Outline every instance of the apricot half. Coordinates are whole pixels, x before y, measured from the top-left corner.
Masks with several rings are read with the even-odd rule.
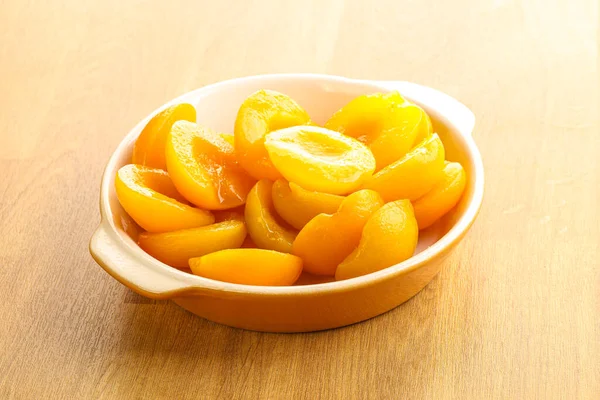
[[[178,192],[166,171],[134,164],[129,164],[119,169],[115,178],[115,187],[117,196],[121,205],[133,220],[145,230],[151,232],[162,232],[197,227],[214,223],[214,217],[210,212],[190,206],[187,202]]]
[[[245,170],[256,179],[268,178],[273,181],[281,177],[280,173],[276,170],[270,160],[264,145],[265,135],[274,130],[299,125],[309,124],[310,118],[305,110],[289,97],[281,93],[270,90],[261,90],[251,95],[244,101],[239,110],[234,124],[235,146],[238,159]]]
[[[406,101],[397,91],[386,94],[380,93],[356,97],[331,117],[326,123],[325,127],[355,138],[367,145],[373,153],[376,160],[378,170],[397,160],[406,154],[414,144],[417,137],[424,138],[431,134],[431,124],[425,111],[416,105]]]
[[[334,131],[314,126],[297,126],[270,132],[266,137],[265,146],[273,164],[277,169],[288,181],[296,183],[306,189],[331,194],[346,194],[357,188],[367,179],[371,176],[375,168],[375,160],[372,153],[367,147],[357,140]]]
[[[320,213],[333,214],[338,208],[345,197],[326,193],[310,191],[305,189],[294,183],[286,181],[282,179],[274,183],[272,189],[272,199],[274,207],[280,217],[293,227],[300,230],[313,218]]]
[[[218,251],[207,255],[189,260],[189,266],[194,274],[208,278],[226,282],[250,285],[271,286],[285,286],[292,285],[298,278],[302,271],[302,259],[293,255],[270,250],[245,248],[241,249],[231,249]]]
[[[384,204],[379,194],[371,190],[360,190],[350,195],[343,200],[338,210],[333,214],[320,214],[310,220],[300,232],[293,244],[293,249],[292,253],[302,258],[304,262],[304,268],[306,272],[316,275],[334,275],[337,267],[354,249],[359,243],[363,227],[371,215]]]
[[[446,162],[443,172],[443,176],[430,191],[413,203],[415,215],[420,229],[424,229],[430,226],[454,207],[459,201],[464,191],[466,184],[466,175],[464,170],[460,163],[454,162]]]
[[[168,135],[172,126],[176,121],[183,120],[194,122],[196,121],[196,110],[191,104],[181,103],[167,108],[156,114],[148,123],[141,132],[134,145],[132,163],[166,170],[165,147]]]
[[[386,204],[373,213],[364,226],[358,247],[338,266],[335,274],[336,280],[340,280],[360,276],[386,268],[401,262],[411,257],[415,251],[418,240],[418,227],[410,200],[399,200]]]
[[[168,136],[166,147],[167,170],[179,192],[192,203],[200,207],[213,210],[218,210],[232,208],[244,204],[247,194],[255,182],[240,166],[237,162],[233,146],[223,136],[209,129],[187,121],[179,121],[174,124]]]
[[[283,221],[280,220],[274,209],[272,199],[272,189],[273,183],[268,180],[264,179],[256,183],[248,195],[245,210],[245,219],[248,232],[254,243],[261,248],[287,253],[291,252],[293,242],[297,233]]]
[[[419,144],[424,140],[433,134],[433,129],[432,122],[429,116],[426,112],[423,112],[425,118],[424,120],[417,131],[417,134],[415,139],[414,144]]]
[[[187,268],[189,259],[224,249],[239,248],[242,244],[246,236],[245,224],[241,221],[231,220],[201,227],[162,233],[143,233],[139,235],[138,243],[142,249],[158,260],[164,263],[177,268]]]
[[[386,202],[401,199],[415,200],[429,191],[442,176],[445,154],[443,145],[437,134],[432,134],[402,158],[384,168],[372,176],[362,187],[377,191]]]

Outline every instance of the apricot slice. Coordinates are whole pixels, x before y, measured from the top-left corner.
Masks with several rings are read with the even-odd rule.
[[[345,197],[331,194],[311,191],[304,189],[295,183],[286,181],[282,179],[274,183],[272,189],[272,199],[275,210],[280,217],[293,227],[300,230],[313,218],[320,213],[333,214],[338,208]]]
[[[419,144],[424,140],[429,137],[433,134],[433,129],[432,122],[429,116],[425,111],[424,113],[425,119],[419,127],[417,131],[417,134],[414,143],[415,145]]]
[[[115,178],[115,188],[119,202],[132,219],[145,230],[151,232],[162,232],[197,227],[214,223],[214,217],[210,212],[190,206],[187,202],[177,191],[167,172],[163,170],[133,164],[129,164],[119,169]]]
[[[357,140],[334,131],[314,126],[296,126],[275,131],[268,134],[265,140],[265,146],[273,164],[277,169],[288,181],[296,183],[306,189],[331,194],[346,194],[357,188],[367,179],[371,176],[375,168],[375,160],[372,153],[367,147]]]
[[[287,253],[291,252],[293,242],[297,233],[283,221],[280,220],[274,209],[272,199],[272,189],[273,183],[265,179],[256,183],[248,195],[245,210],[245,219],[248,232],[250,236],[256,245],[261,248]]]
[[[244,206],[241,206],[233,209],[214,211],[213,213],[215,217],[215,222],[222,222],[226,221],[235,220],[245,222],[244,211]]]
[[[218,251],[201,257],[189,259],[189,264],[192,271],[195,275],[226,282],[250,285],[271,286],[290,286],[298,279],[302,271],[302,259],[293,255],[270,250],[245,248],[243,249],[231,249]]]
[[[411,257],[415,251],[418,240],[418,227],[410,200],[399,200],[386,204],[373,213],[364,226],[358,247],[338,266],[335,274],[336,280],[340,280],[360,276],[386,268],[401,262]]]
[[[196,110],[191,104],[181,103],[167,108],[156,114],[148,123],[141,132],[134,145],[132,163],[166,170],[165,148],[167,137],[173,124],[179,120],[186,120],[192,122],[196,122]]]
[[[374,174],[362,187],[377,191],[383,198],[387,202],[400,199],[406,199],[415,200],[429,191],[442,176],[445,154],[443,145],[437,134],[432,134],[402,158]]]
[[[371,215],[384,204],[379,194],[371,190],[360,190],[350,195],[343,200],[338,210],[333,214],[320,214],[310,220],[300,232],[293,244],[293,249],[292,253],[302,258],[304,262],[304,271],[316,275],[334,275],[337,267],[354,249],[359,243],[363,227]]]
[[[209,129],[187,121],[179,121],[174,124],[168,136],[166,147],[167,170],[179,192],[192,203],[200,207],[213,210],[218,210],[232,208],[244,204],[247,194],[255,182],[239,165],[236,159],[234,148],[221,134],[216,133]]]
[[[272,90],[260,90],[251,95],[244,101],[239,110],[234,124],[235,146],[240,163],[248,173],[256,179],[267,178],[274,181],[281,177],[269,159],[267,152],[264,146],[264,139],[266,134],[274,130],[310,123],[310,118],[304,109],[288,96]]]
[[[235,146],[235,141],[234,136],[233,134],[223,133],[219,133],[220,136],[233,146]]]
[[[379,93],[356,97],[331,117],[326,123],[325,127],[355,138],[367,145],[373,153],[377,164],[377,171],[402,157],[409,151],[414,144],[417,137],[424,138],[431,134],[431,127],[428,123],[429,117],[420,107],[407,101],[397,92],[392,92],[387,94]]]
[[[418,223],[419,229],[424,229],[430,226],[454,207],[459,201],[464,191],[466,184],[466,175],[464,170],[460,163],[454,162],[446,162],[443,172],[443,176],[428,193],[418,199],[413,203],[415,215]]]
[[[197,228],[187,229],[162,233],[143,233],[139,235],[138,243],[142,249],[161,262],[177,268],[187,268],[189,259],[217,251],[232,248],[240,248],[246,236],[245,224],[240,221],[231,220]]]

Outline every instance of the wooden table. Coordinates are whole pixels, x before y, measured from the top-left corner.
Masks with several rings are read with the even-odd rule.
[[[445,399],[591,399],[600,396],[600,152],[598,84],[598,6],[595,0],[564,2],[485,0],[364,2],[360,0],[247,2],[72,0],[53,2],[5,0],[0,9],[0,398],[114,398]],[[378,318],[346,328],[310,334],[263,334],[232,329],[197,318],[171,303],[142,299],[108,276],[88,255],[88,240],[99,220],[97,201],[100,176],[107,159],[126,132],[155,107],[184,92],[222,79],[259,73],[300,71],[338,74],[361,78],[410,80],[438,88],[466,102],[478,117],[475,136],[484,157],[487,182],[484,206],[470,234],[434,281],[409,302]]]

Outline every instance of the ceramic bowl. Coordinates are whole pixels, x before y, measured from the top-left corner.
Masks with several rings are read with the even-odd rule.
[[[110,275],[137,293],[155,299],[170,299],[187,310],[209,320],[235,327],[259,331],[282,332],[313,331],[339,327],[365,320],[383,313],[401,304],[419,292],[440,271],[446,258],[467,232],[474,221],[481,206],[484,188],[484,172],[480,154],[472,136],[475,120],[473,113],[456,99],[434,89],[407,82],[357,80],[334,76],[307,74],[277,74],[234,79],[210,85],[185,94],[164,105],[146,117],[125,137],[109,160],[102,178],[100,196],[101,223],[91,238],[90,251],[93,257]],[[287,287],[271,287],[240,285],[207,279],[169,267],[148,255],[136,243],[139,228],[122,209],[115,194],[114,180],[117,169],[130,162],[134,141],[151,117],[162,108],[185,101],[196,106],[198,122],[222,132],[232,132],[237,109],[246,97],[259,89],[272,89],[289,95],[305,108],[315,122],[322,124],[339,108],[357,95],[397,90],[405,97],[424,108],[431,117],[434,128],[444,143],[448,160],[461,162],[467,173],[466,190],[459,204],[435,225],[420,233],[419,244],[414,256],[403,262],[380,271],[348,280],[317,283],[302,278],[301,285]]]

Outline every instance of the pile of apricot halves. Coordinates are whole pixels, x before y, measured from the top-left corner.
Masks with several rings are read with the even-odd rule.
[[[460,163],[445,161],[444,147],[424,110],[406,100],[398,92],[358,96],[338,111],[321,127],[312,122],[306,111],[290,97],[274,91],[261,90],[248,97],[239,108],[233,134],[217,132],[196,123],[196,111],[191,104],[176,104],[155,115],[143,130],[135,143],[131,163],[118,170],[115,182],[117,196],[123,208],[145,231],[139,235],[138,244],[150,255],[175,268],[190,269],[194,274],[222,281],[252,285],[293,285],[302,273],[330,276],[340,280],[364,275],[396,264],[412,256],[418,241],[419,229],[427,228],[457,204],[465,188],[466,176]]]

